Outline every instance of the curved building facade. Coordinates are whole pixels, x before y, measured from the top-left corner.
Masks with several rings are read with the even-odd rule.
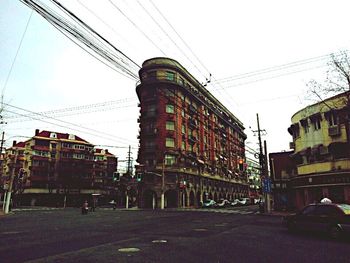
[[[297,112],[292,118],[292,124],[288,130],[293,137],[293,146],[296,148],[292,157],[297,166],[297,176],[291,179],[291,185],[296,197],[295,201],[298,208],[315,201],[319,201],[322,197],[327,196],[335,202],[350,202],[350,158],[349,135],[349,113],[348,103],[349,91],[336,96],[329,98],[322,102],[311,105]]]
[[[137,173],[142,177],[139,184],[139,206],[152,208],[161,207],[161,202],[167,207],[197,207],[206,199],[218,200],[222,198],[231,199],[248,195],[248,185],[245,170],[245,149],[244,144],[246,137],[243,124],[182,66],[174,60],[167,58],[154,58],[144,62],[139,72],[140,78],[136,91],[140,102],[139,135],[139,145]],[[164,203],[160,198],[164,194]]]

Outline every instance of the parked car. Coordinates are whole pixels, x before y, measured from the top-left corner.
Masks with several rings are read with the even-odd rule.
[[[258,203],[263,202],[263,200],[259,198],[254,198],[254,204],[260,204]]]
[[[243,205],[242,206],[246,205],[250,205],[251,203],[251,202],[250,198],[240,198],[239,200],[238,198],[239,205]]]
[[[313,204],[308,205],[302,209],[299,213],[283,217],[283,224],[287,227],[289,231],[310,231],[315,232],[324,233],[328,234],[330,238],[336,239],[341,237],[346,233],[350,233],[350,205],[346,204],[323,203]]]
[[[233,199],[235,200],[231,201],[231,206],[236,206],[240,205],[239,199]]]
[[[214,207],[216,204],[217,203],[213,200],[209,199],[203,202],[203,207],[207,207],[206,208],[210,207]]]
[[[226,199],[222,199],[215,205],[220,208],[226,207],[230,205],[230,202]]]

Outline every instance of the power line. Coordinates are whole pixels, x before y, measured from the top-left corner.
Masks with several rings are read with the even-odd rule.
[[[272,72],[279,71],[287,69],[304,65],[312,63],[319,62],[325,60],[329,60],[332,54],[332,53],[324,55],[305,59],[287,63],[280,65],[269,67],[266,68],[240,74],[229,77],[224,78],[217,80],[217,81],[222,83],[235,81],[237,80],[249,78],[260,75]],[[346,51],[347,53],[350,51]]]
[[[132,20],[116,5],[110,0],[108,0],[113,7],[119,11],[119,13],[121,13],[135,28],[147,39],[164,55],[166,56],[165,52],[145,33],[136,23]]]
[[[195,58],[200,64],[208,73],[210,77],[207,79],[195,64],[190,60],[190,61],[199,72],[206,78],[207,82],[206,84],[210,82],[211,80],[212,75],[210,72],[198,57],[191,48],[172,25],[169,21],[156,5],[154,4],[152,0],[149,0],[149,1],[155,9],[156,10],[175,33],[179,38],[182,42],[192,54]],[[232,102],[236,102],[234,103],[238,106],[238,103],[234,100],[230,94],[223,89],[226,93],[227,96],[223,96],[224,99],[227,100],[228,104],[231,104],[232,106]],[[220,93],[220,89],[215,89],[218,90]],[[230,99],[229,101],[227,98],[227,97]],[[213,79],[215,80],[214,76]]]
[[[44,119],[48,116],[53,117],[60,117],[76,115],[81,114],[85,114],[93,112],[97,112],[116,109],[120,108],[124,108],[136,106],[133,104],[129,105],[119,106],[119,104],[127,103],[129,102],[136,101],[136,98],[127,98],[123,99],[111,101],[107,101],[98,103],[84,105],[65,108],[61,109],[53,110],[42,112],[37,112],[33,115],[42,114]],[[23,118],[18,119],[18,115],[13,115],[11,116],[6,116],[6,120],[16,119],[11,123],[16,122],[23,121]],[[27,117],[28,119],[30,115],[28,113]]]
[[[103,137],[103,135],[113,138],[119,138],[119,140],[123,140],[123,144],[126,141],[134,142],[133,141],[113,135],[103,132],[93,129],[84,127],[80,125],[65,121],[54,118],[53,117],[45,116],[44,117],[57,121],[62,122],[62,123],[77,127],[84,129],[91,132],[82,131],[70,127],[55,123],[42,120],[42,119],[36,117],[30,116],[30,118],[36,120],[51,124],[53,125],[62,127],[92,135],[94,136]],[[31,113],[32,114],[36,116],[42,116],[42,114],[38,113],[19,107],[5,103],[4,103],[6,106],[20,110]],[[8,111],[14,114],[18,114],[27,117],[26,115],[16,112]],[[108,138],[106,137],[105,137],[103,138]]]
[[[76,44],[87,52],[110,68],[127,77],[138,81],[138,76],[137,72],[140,66],[98,33],[61,4],[55,0],[50,0],[61,12],[65,13],[71,21],[67,20],[61,15],[60,15],[51,8],[38,0],[20,0],[25,4],[39,14],[45,19]]]
[[[25,29],[23,33],[18,47],[14,58],[10,67],[10,69],[7,75],[4,85],[2,89],[1,96],[1,104],[3,101],[4,94],[7,86],[8,81],[13,69],[15,63],[20,50],[25,36],[33,13],[33,10],[32,10],[28,19]]]
[[[302,72],[316,69],[321,68],[326,66],[328,65],[321,65],[323,66],[319,66],[311,68],[298,70],[293,71],[289,72],[283,73],[276,75],[268,77],[264,77],[254,80],[238,83],[233,85],[225,86],[226,87],[221,86],[221,89],[226,89],[241,86],[257,82],[259,82],[267,80],[273,79],[298,73]]]

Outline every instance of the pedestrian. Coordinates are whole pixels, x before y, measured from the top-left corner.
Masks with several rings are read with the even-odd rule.
[[[91,209],[92,212],[95,212],[96,204],[96,199],[93,199]]]
[[[87,214],[88,212],[88,203],[86,199],[82,206],[82,214]]]

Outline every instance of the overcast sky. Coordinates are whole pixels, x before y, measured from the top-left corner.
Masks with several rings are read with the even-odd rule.
[[[312,79],[323,80],[326,69],[326,54],[349,49],[350,39],[348,17],[349,1],[298,0],[290,1],[251,0],[243,1],[203,1],[134,0],[60,1],[139,65],[146,59],[159,56],[171,57],[181,63],[202,83],[212,74],[211,83],[207,87],[226,107],[244,123],[248,146],[257,150],[257,137],[250,131],[257,129],[256,116],[259,112],[260,126],[268,132],[263,138],[267,143],[269,152],[288,150],[291,137],[287,131],[293,114],[312,102],[306,98],[307,82]],[[26,136],[32,137],[36,129],[76,134],[96,145],[110,145],[109,149],[121,159],[126,159],[128,144],[133,147],[132,151],[136,159],[138,126],[138,102],[135,90],[136,81],[117,73],[91,56],[66,37],[39,15],[19,1],[11,0],[0,0],[0,87],[4,93],[5,108],[3,114],[6,124],[1,126],[5,134],[7,148],[13,140],[24,140]],[[54,119],[47,119],[43,122],[30,119],[17,118],[30,113],[19,108],[35,112],[44,112],[59,110]],[[74,111],[61,110],[84,105],[88,106]]]

